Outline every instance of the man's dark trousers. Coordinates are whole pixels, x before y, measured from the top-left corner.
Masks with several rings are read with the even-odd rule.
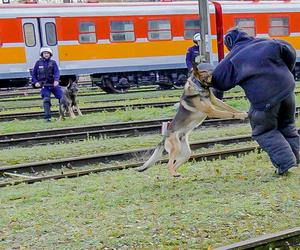
[[[274,166],[282,173],[295,166],[299,163],[299,137],[297,129],[295,125],[295,96],[292,92],[288,97],[268,110],[264,111],[255,110],[252,106],[249,111],[249,117],[252,130],[252,137],[257,141],[261,148],[267,152]]]

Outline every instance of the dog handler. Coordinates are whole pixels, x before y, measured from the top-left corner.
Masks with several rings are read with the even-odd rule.
[[[45,115],[46,121],[51,122],[51,101],[50,97],[52,92],[57,100],[61,100],[63,92],[59,84],[60,73],[56,62],[50,58],[54,55],[51,48],[45,47],[41,47],[40,54],[41,58],[37,61],[34,67],[32,74],[32,81],[35,87],[42,87],[41,91],[41,95],[43,100],[43,104]]]
[[[186,55],[186,65],[188,69],[189,75],[193,68],[193,64],[199,64],[200,62],[200,55],[199,46],[201,46],[201,38],[200,33],[196,33],[193,38],[194,45],[189,48],[188,49]],[[223,96],[223,91],[217,90],[218,89],[213,89],[213,92],[216,97],[221,100],[222,100]]]
[[[226,33],[225,38],[225,44],[230,52],[221,62],[216,68],[213,74],[213,86],[217,88],[225,91],[230,89],[237,85],[241,86],[244,90],[247,97],[251,104],[249,115],[253,138],[257,141],[261,148],[267,152],[274,166],[277,168],[276,173],[282,175],[299,163],[299,138],[295,124],[295,98],[294,91],[295,83],[292,71],[295,65],[296,57],[296,53],[293,47],[287,42],[280,40],[259,39],[250,36],[245,32],[238,28],[233,28]]]

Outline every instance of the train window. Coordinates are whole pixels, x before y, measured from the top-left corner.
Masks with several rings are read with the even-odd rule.
[[[236,18],[235,21],[235,26],[239,26],[237,27],[241,28],[247,33],[252,36],[254,36],[256,35],[255,28],[255,19],[253,18]]]
[[[134,27],[133,22],[131,21],[111,21],[110,26],[110,32],[111,30],[110,37],[111,41],[115,42],[128,41],[128,42],[133,41],[135,40]]]
[[[200,25],[200,20],[198,19],[193,19],[191,20],[185,20],[184,25],[184,38],[186,39],[190,39],[197,33],[199,33]]]
[[[47,22],[45,25],[45,29],[47,44],[50,46],[55,46],[57,43],[56,31],[56,27],[54,23],[52,22]]]
[[[95,24],[94,22],[80,22],[79,29],[80,27],[79,42],[82,43],[96,43],[96,39]]]
[[[270,17],[270,21],[269,34],[271,36],[288,36],[289,34],[289,19],[286,17],[272,17],[271,19]]]
[[[172,38],[171,31],[171,27],[170,20],[153,20],[149,21],[148,22],[148,39],[151,40],[171,40]]]
[[[27,47],[34,47],[36,45],[35,28],[33,23],[25,23],[23,26],[24,37],[25,39],[25,43]]]

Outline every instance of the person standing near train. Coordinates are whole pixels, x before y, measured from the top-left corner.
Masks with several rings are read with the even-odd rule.
[[[284,174],[291,168],[299,165],[299,137],[297,129],[295,125],[295,93],[294,95],[295,81],[292,72],[295,66],[296,60],[296,51],[290,44],[282,40],[254,38],[241,29],[237,28],[233,28],[227,32],[224,39],[226,46],[230,52],[218,65],[213,73],[213,86],[225,91],[230,89],[238,85],[242,87],[251,105],[249,112],[249,117],[252,130],[252,137],[256,140],[263,150],[267,152],[273,165],[277,168],[276,173],[280,175]]]
[[[196,33],[193,37],[193,39],[194,45],[188,48],[186,55],[186,65],[188,69],[188,73],[190,74],[193,68],[193,64],[199,64],[200,62],[200,50],[199,46],[201,46],[201,38],[200,33]],[[223,96],[223,91],[220,91],[214,88],[213,91],[214,95],[219,99],[222,100]]]
[[[60,100],[62,98],[63,92],[59,84],[60,73],[56,61],[51,59],[53,55],[51,48],[46,47],[42,47],[40,51],[40,59],[36,62],[32,72],[32,82],[36,88],[41,87],[41,94],[43,101],[44,112],[46,121],[51,122],[51,92],[55,97],[56,99]]]

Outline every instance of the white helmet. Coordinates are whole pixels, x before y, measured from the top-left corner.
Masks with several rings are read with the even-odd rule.
[[[201,41],[201,38],[200,33],[196,33],[193,37],[193,42],[195,42],[196,43]]]
[[[40,56],[41,54],[41,57],[43,52],[47,52],[51,54],[52,57],[53,53],[53,52],[51,48],[47,47],[42,47],[40,50]]]

